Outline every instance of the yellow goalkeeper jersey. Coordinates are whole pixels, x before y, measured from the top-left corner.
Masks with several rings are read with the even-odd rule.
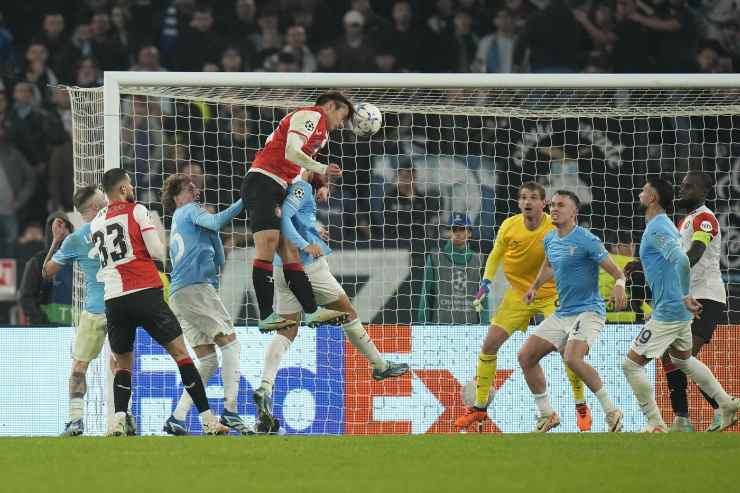
[[[548,232],[555,228],[549,215],[545,214],[540,224],[535,231],[529,230],[525,225],[523,214],[520,213],[506,219],[501,225],[492,250],[487,259],[484,278],[492,281],[502,260],[504,273],[511,286],[519,293],[524,294],[531,286],[534,281],[545,258],[543,239]],[[537,298],[548,298],[556,295],[555,283],[551,280],[544,284],[537,292]]]

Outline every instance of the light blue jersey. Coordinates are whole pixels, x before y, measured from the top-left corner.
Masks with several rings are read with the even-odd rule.
[[[104,284],[96,279],[100,266],[98,252],[91,239],[90,223],[85,223],[81,228],[66,237],[58,251],[53,255],[52,260],[57,264],[66,266],[78,261],[85,278],[85,293],[84,310],[93,314],[105,314],[104,293]]]
[[[171,275],[171,294],[188,285],[207,283],[219,288],[219,272],[225,261],[223,244],[218,233],[221,228],[242,211],[242,201],[238,200],[227,209],[217,214],[212,214],[206,211],[199,203],[193,202],[176,209],[173,215],[169,249],[173,267]]]
[[[558,236],[557,230],[553,230],[544,237],[544,244],[546,257],[553,270],[558,296],[558,306],[555,314],[562,316],[571,316],[586,312],[594,312],[602,316],[606,315],[604,299],[600,296],[598,279],[600,263],[609,255],[600,239],[584,228],[576,226],[572,231],[562,238]]]
[[[283,202],[281,222],[281,234],[299,249],[301,262],[304,266],[310,264],[317,259],[302,250],[310,244],[319,244],[325,256],[331,253],[331,249],[321,238],[319,232],[316,228],[316,204],[312,186],[304,180],[296,180],[288,189],[286,197]],[[282,261],[277,254],[274,261],[274,266],[282,266]]]
[[[691,320],[693,317],[690,311],[684,306],[683,298],[689,294],[690,282],[690,262],[680,244],[680,237],[678,231],[666,214],[659,214],[648,222],[641,241],[639,254],[647,282],[652,292],[653,302],[653,309],[652,318],[661,322],[674,322]]]

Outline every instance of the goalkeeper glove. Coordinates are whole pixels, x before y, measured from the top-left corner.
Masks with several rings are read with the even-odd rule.
[[[483,279],[480,283],[480,287],[475,296],[473,302],[473,306],[476,312],[481,312],[483,309],[483,302],[490,291],[491,281],[487,279]]]

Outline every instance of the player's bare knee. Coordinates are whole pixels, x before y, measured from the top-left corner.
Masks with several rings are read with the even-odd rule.
[[[181,335],[175,339],[167,344],[165,348],[173,359],[176,361],[189,357],[189,353],[188,353]]]
[[[224,346],[231,343],[237,339],[235,332],[228,334],[219,334],[214,337],[214,342],[220,347]]]
[[[197,358],[200,359],[205,357],[215,352],[215,345],[210,344],[208,345],[203,345],[193,346],[193,350]]]
[[[259,259],[271,260],[275,253],[278,249],[280,237],[279,230],[263,230],[254,234],[255,250],[256,257]]]
[[[522,369],[529,368],[536,366],[537,360],[534,354],[528,350],[525,345],[518,353],[517,358],[519,364]]]
[[[509,338],[509,334],[499,327],[498,326],[492,325],[489,329],[482,345],[481,352],[485,354],[493,355],[498,353],[498,351],[503,344]]]

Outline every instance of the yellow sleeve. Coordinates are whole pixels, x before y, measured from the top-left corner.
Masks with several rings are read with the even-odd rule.
[[[506,247],[505,232],[508,228],[506,222],[505,222],[500,229],[495,241],[494,246],[487,259],[483,278],[492,282],[500,265],[504,255]]]

